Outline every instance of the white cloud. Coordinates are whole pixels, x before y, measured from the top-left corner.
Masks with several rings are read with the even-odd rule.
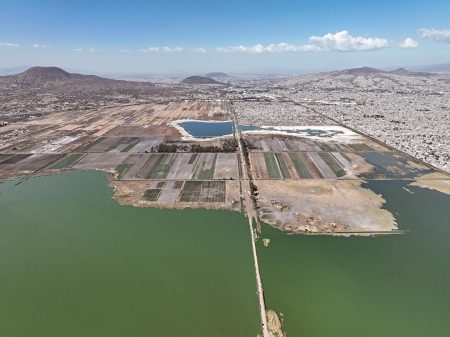
[[[196,53],[200,53],[203,54],[207,52],[208,51],[204,48],[196,48],[192,50]]]
[[[184,49],[180,47],[176,47],[172,48],[168,47],[164,47],[163,46],[162,51],[167,52],[182,52]]]
[[[285,43],[269,44],[267,45],[257,44],[250,46],[246,46],[242,45],[229,47],[218,47],[217,52],[242,52],[255,54],[266,53],[297,52],[303,51],[307,52],[312,51],[339,51],[343,52],[356,51],[369,51],[389,47],[389,41],[383,38],[361,37],[362,36],[353,37],[345,30],[334,34],[330,33],[320,36],[310,36],[308,44],[298,45]]]
[[[300,45],[294,45],[286,43],[279,43],[277,44],[270,44],[265,46],[261,44],[258,44],[250,46],[244,46],[242,45],[230,47],[218,47],[216,50],[219,52],[223,52],[227,53],[232,52],[242,52],[254,54],[267,53],[293,52],[298,51],[305,51],[304,46]]]
[[[330,33],[320,36],[311,36],[309,39],[309,45],[304,46],[312,49],[310,50],[325,51],[365,51],[381,49],[389,46],[388,40],[383,38],[361,37],[362,36],[353,37],[345,30],[334,34]]]
[[[92,48],[77,48],[73,50],[76,50],[74,51],[81,52],[90,52],[94,53],[95,52],[99,52],[103,51],[102,49]]]
[[[159,52],[160,50],[160,48],[158,47],[150,47],[142,49],[138,50],[141,52]]]
[[[450,30],[446,29],[423,28],[419,30],[419,32],[422,38],[429,38],[437,42],[441,42],[450,43]]]
[[[176,47],[170,48],[172,47],[163,46],[165,47],[149,47],[144,49],[140,49],[139,51],[144,52],[166,52],[170,53],[175,52],[180,52],[184,51],[184,49],[180,47]]]
[[[18,47],[19,45],[15,43],[5,42],[0,42],[0,47]]]
[[[418,46],[418,42],[417,41],[413,39],[408,37],[398,45],[402,48],[416,48]]]
[[[31,46],[34,48],[45,48],[48,46],[44,44],[40,44],[36,43]]]

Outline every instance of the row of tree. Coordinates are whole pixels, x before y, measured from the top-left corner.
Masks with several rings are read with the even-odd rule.
[[[152,147],[152,152],[166,153],[185,152],[197,153],[230,152],[236,152],[237,148],[237,142],[234,138],[232,139],[228,139],[223,141],[221,146],[206,145],[196,144],[172,144],[162,143],[155,147]]]

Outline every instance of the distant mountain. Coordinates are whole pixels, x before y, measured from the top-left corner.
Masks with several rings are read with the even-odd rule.
[[[227,74],[222,72],[210,72],[205,75],[205,77],[212,78],[224,78],[231,77]]]
[[[51,82],[84,82],[86,81],[91,82],[100,81],[110,81],[96,76],[90,75],[85,75],[75,74],[69,73],[59,68],[55,67],[33,67],[23,72],[18,74],[0,77],[0,81],[7,82],[12,84],[33,85],[42,85]]]
[[[360,68],[354,68],[331,72],[326,74],[337,76],[343,75],[364,76],[373,76],[393,74],[397,75],[408,76],[433,76],[433,74],[427,72],[423,72],[411,71],[404,68],[399,68],[389,71],[387,71],[371,67],[362,67]]]
[[[389,72],[393,74],[402,75],[410,75],[412,72],[409,71],[404,68],[400,68],[390,71]]]
[[[35,87],[40,86],[64,87],[69,86],[84,86],[88,87],[92,86],[109,87],[118,87],[131,88],[148,86],[154,84],[150,83],[131,82],[120,80],[108,79],[93,75],[83,75],[74,73],[70,73],[58,67],[43,67],[35,66],[19,74],[4,76],[0,76],[0,84],[27,86]]]
[[[92,75],[83,75],[69,72],[56,67],[33,67],[17,75],[0,76],[0,112],[6,112],[14,119],[27,118],[35,113],[44,113],[51,111],[86,110],[112,104],[123,104],[140,103],[144,101],[165,99],[174,95],[174,89],[166,87],[162,87],[150,82],[134,82],[104,78]],[[43,104],[43,97],[47,98]]]
[[[358,76],[363,75],[370,75],[384,73],[384,71],[382,70],[370,67],[363,67],[359,68],[353,68],[337,71],[331,72],[331,74],[336,75],[354,75]]]
[[[73,75],[59,68],[55,67],[33,67],[23,72],[15,75],[9,76],[9,79],[19,83],[41,83],[53,81],[63,81],[67,80],[72,79],[76,76],[83,76],[81,75]]]
[[[413,83],[422,83],[422,85],[427,85],[432,82],[438,85],[450,79],[445,78],[445,75],[420,72],[413,72],[404,68],[387,71],[369,67],[362,67],[329,72],[324,72],[297,76],[281,79],[275,83],[280,86],[292,87],[295,86],[299,90],[317,90],[318,87],[324,90],[347,90],[350,88],[365,90],[370,90],[378,92],[383,92],[391,90],[390,88],[394,87],[399,91],[409,92]]]
[[[387,72],[388,73],[399,75],[410,76],[433,76],[433,74],[428,72],[424,72],[410,71],[404,68],[400,68]]]
[[[180,83],[185,84],[191,84],[210,85],[224,85],[224,83],[220,82],[208,77],[204,76],[191,76],[182,80]]]
[[[445,64],[430,65],[426,66],[422,66],[406,67],[409,69],[413,71],[427,72],[432,73],[450,73],[450,63],[443,63]]]

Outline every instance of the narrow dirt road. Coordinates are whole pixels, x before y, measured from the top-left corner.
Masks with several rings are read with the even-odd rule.
[[[249,223],[250,236],[251,240],[254,261],[257,287],[257,293],[259,302],[262,330],[262,337],[272,337],[267,328],[267,316],[262,283],[260,275],[259,266],[255,242],[256,238],[253,228],[253,219],[257,220],[257,215],[252,203],[251,192],[252,194],[248,171],[250,168],[247,166],[243,150],[242,137],[236,114],[233,110],[235,128],[235,132],[238,144],[239,156],[241,167],[242,176],[241,177],[241,184],[242,188],[241,193],[241,197],[244,203]]]

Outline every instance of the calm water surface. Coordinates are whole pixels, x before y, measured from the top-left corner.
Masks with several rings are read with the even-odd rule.
[[[94,172],[71,172],[53,176],[34,178],[16,186],[14,182],[0,183],[0,337],[99,337],[186,336],[205,337],[256,336],[259,330],[258,307],[248,227],[243,215],[224,211],[140,209],[128,206],[121,206],[111,199],[112,192],[103,174]]]
[[[90,172],[71,172],[54,176],[34,178],[16,186],[14,182],[0,183],[0,336],[16,337],[143,336],[256,336],[259,329],[258,310],[249,236],[245,220],[240,214],[222,211],[141,209],[119,205],[111,199],[111,191],[103,174]],[[448,337],[450,328],[450,197],[438,192],[410,186],[411,194],[403,189],[405,181],[371,181],[367,186],[387,199],[386,208],[396,215],[400,228],[409,230],[408,234],[373,238],[346,238],[288,235],[269,227],[264,227],[262,236],[271,238],[270,248],[266,248],[258,241],[259,257],[267,306],[283,313],[288,336],[330,337]]]
[[[450,197],[439,192],[408,186],[414,195],[401,188],[407,184],[401,181],[373,181],[366,185],[376,192],[382,194],[387,201],[386,208],[395,214],[400,228],[409,230],[408,234],[369,238],[341,238],[331,237],[287,235],[269,227],[264,227],[262,237],[269,237],[271,241],[270,248],[265,248],[258,242],[259,259],[267,305],[283,313],[288,336],[329,337],[450,337]]]
[[[218,137],[225,136],[233,134],[234,123],[231,121],[218,122],[196,121],[187,121],[179,123],[179,124],[183,129],[193,137],[202,139]]]

